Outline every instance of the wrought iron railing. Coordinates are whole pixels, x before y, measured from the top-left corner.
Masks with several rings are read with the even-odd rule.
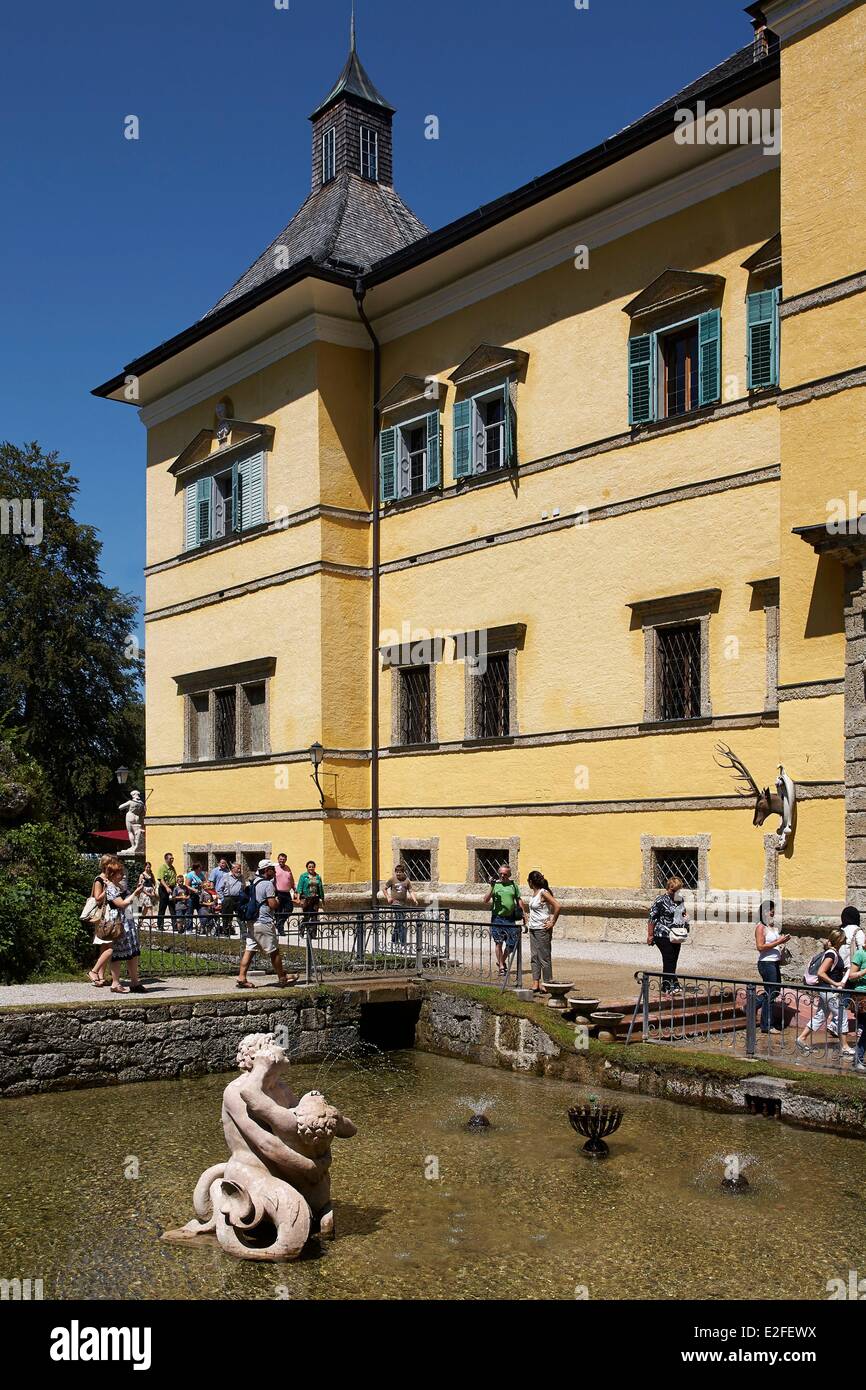
[[[504,988],[517,986],[522,978],[522,935],[501,971],[489,925],[452,919],[449,909],[410,911],[379,909],[374,911],[322,912],[308,918],[297,912],[283,919],[276,913],[280,948],[286,968],[309,982],[352,976],[416,976],[498,984]],[[252,934],[252,924],[236,919],[223,919],[219,912],[178,919],[175,926],[167,915],[161,926],[155,913],[137,916],[143,974],[164,976],[229,975],[237,972],[247,936]],[[250,969],[272,973],[271,959],[257,951]]]
[[[637,1033],[642,1041],[716,1052],[755,1061],[840,1071],[850,1070],[863,1063],[863,1047],[866,1040],[866,993],[859,998],[853,991],[782,982],[766,985],[761,981],[640,971],[635,974],[640,990],[625,1040],[631,1042]]]

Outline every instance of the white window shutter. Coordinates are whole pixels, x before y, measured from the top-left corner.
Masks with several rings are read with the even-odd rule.
[[[197,512],[197,483],[192,483],[185,488],[185,549],[189,550],[195,548],[198,543]]]

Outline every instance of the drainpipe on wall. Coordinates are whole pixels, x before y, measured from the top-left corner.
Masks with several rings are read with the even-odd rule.
[[[370,732],[371,756],[370,788],[371,814],[371,907],[376,909],[379,875],[379,673],[380,595],[380,484],[377,451],[380,418],[378,404],[380,398],[381,352],[380,343],[364,310],[365,288],[359,277],[355,284],[354,294],[359,316],[372,341],[373,349],[373,390],[372,411],[373,433],[372,468],[372,560],[370,682],[371,727]]]

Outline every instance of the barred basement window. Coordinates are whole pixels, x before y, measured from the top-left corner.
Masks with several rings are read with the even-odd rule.
[[[399,672],[400,684],[400,742],[404,744],[424,744],[430,742],[431,730],[431,671],[429,666],[406,667]]]
[[[505,847],[496,847],[475,850],[475,882],[489,884],[494,880],[498,880],[500,866],[510,863],[509,850]]]
[[[693,890],[699,888],[698,849],[685,849],[657,849],[653,851],[654,867],[654,885],[657,889],[664,890],[668,879],[675,876],[681,879],[685,888]]]
[[[510,731],[509,670],[509,653],[488,654],[485,669],[479,678],[477,735],[482,738],[506,737]]]
[[[701,635],[700,622],[661,627],[657,629],[657,718],[666,721],[694,718],[701,716]]]
[[[401,852],[401,859],[406,868],[409,877],[412,882],[431,882],[431,850],[406,849]]]

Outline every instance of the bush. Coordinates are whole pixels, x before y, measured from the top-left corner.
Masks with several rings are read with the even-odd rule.
[[[9,984],[60,971],[74,971],[91,958],[92,933],[78,918],[91,884],[91,870],[63,833],[52,824],[27,824],[5,833],[0,841],[0,981]]]

